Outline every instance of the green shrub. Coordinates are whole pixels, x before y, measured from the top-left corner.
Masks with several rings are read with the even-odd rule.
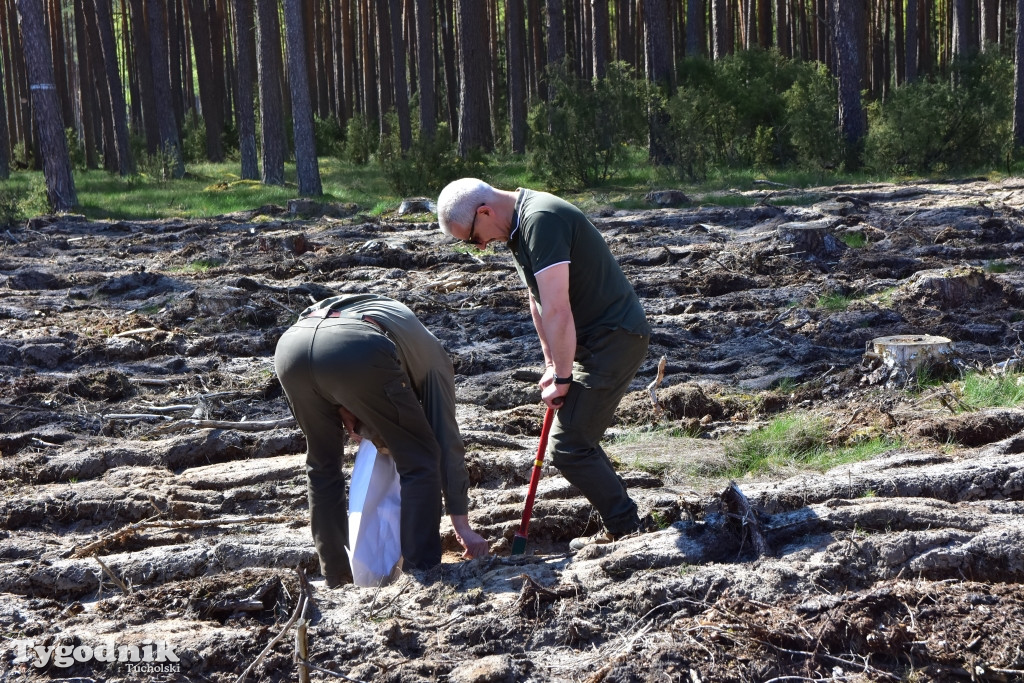
[[[593,186],[614,176],[628,157],[628,146],[641,144],[646,140],[648,91],[645,81],[636,77],[630,67],[622,63],[610,64],[606,78],[592,83],[572,76],[562,69],[551,70],[548,74],[549,101],[534,108],[529,117],[532,138],[531,171],[556,188],[577,188]]]
[[[951,78],[941,81],[922,80],[895,90],[887,101],[868,106],[870,124],[866,144],[866,162],[871,168],[884,173],[924,173],[958,171],[1000,165],[1006,157],[1011,138],[1013,64],[1005,58],[986,54],[956,64]]]
[[[23,191],[6,188],[0,190],[0,227],[11,227],[20,221],[23,217],[22,202],[25,195]]]
[[[80,140],[76,130],[72,127],[66,127],[65,132],[66,142],[69,155],[69,160],[73,169],[80,170],[85,169],[85,159],[84,146]]]
[[[344,132],[337,117],[332,115],[325,118],[314,116],[314,133],[317,152],[318,156],[326,156],[341,157],[344,150]]]
[[[206,145],[205,122],[195,109],[191,109],[187,113],[184,121],[181,141],[183,159],[186,164],[206,161]]]
[[[680,88],[664,105],[669,118],[665,131],[654,131],[667,151],[666,164],[678,178],[693,181],[703,180],[712,168],[734,168],[755,166],[764,169],[799,164],[815,170],[834,165],[839,149],[839,138],[836,126],[836,87],[824,67],[816,64],[784,59],[777,51],[752,50],[734,54],[714,63],[699,59],[686,59],[680,66]]]
[[[344,159],[358,165],[364,165],[368,163],[376,147],[378,137],[376,131],[372,129],[366,117],[356,114],[347,121],[344,150]]]
[[[783,96],[785,102],[787,134],[797,161],[801,166],[818,169],[836,166],[842,150],[840,135],[836,122],[838,117],[836,84],[829,74],[825,65],[814,63],[801,70],[795,81]]]
[[[409,150],[403,153],[401,149],[396,115],[392,113],[388,115],[390,134],[382,138],[376,157],[388,186],[399,195],[423,194],[436,195],[449,182],[465,175],[481,176],[479,167],[483,157],[475,154],[465,161],[458,157],[447,124],[440,124],[433,139],[425,138],[416,131],[414,141]]]

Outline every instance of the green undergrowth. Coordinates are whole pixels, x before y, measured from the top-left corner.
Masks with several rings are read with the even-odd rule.
[[[1024,373],[1011,373],[995,376],[979,373],[968,373],[959,384],[962,401],[971,408],[1016,407],[1024,403]]]
[[[825,419],[803,414],[789,414],[777,417],[768,424],[724,444],[729,463],[721,474],[732,477],[740,477],[748,473],[761,473],[795,468],[824,471],[836,466],[868,459],[899,446],[898,441],[885,437],[876,437],[854,443],[833,443],[830,432],[830,425]]]

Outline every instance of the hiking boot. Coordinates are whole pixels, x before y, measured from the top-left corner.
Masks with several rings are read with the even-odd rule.
[[[570,541],[569,547],[571,551],[579,551],[586,547],[591,545],[608,544],[616,541],[619,537],[607,531],[602,531],[591,536],[581,537],[575,538]]]

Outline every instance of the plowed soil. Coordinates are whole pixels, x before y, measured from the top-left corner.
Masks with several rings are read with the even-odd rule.
[[[951,388],[962,372],[1014,365],[1021,356],[1024,325],[1024,181],[1008,179],[756,191],[744,209],[694,202],[678,208],[595,209],[592,215],[638,292],[655,330],[649,357],[620,408],[606,446],[643,513],[652,513],[661,530],[570,554],[568,540],[599,528],[588,502],[552,468],[545,468],[525,555],[511,556],[543,413],[536,385],[543,363],[521,284],[505,251],[468,252],[443,239],[429,213],[305,217],[277,206],[205,220],[94,222],[77,216],[38,217],[0,237],[0,679],[231,681],[297,679],[294,618],[304,618],[312,680],[497,682],[510,681],[1018,681],[1024,678],[1024,415],[1020,408],[970,409]],[[339,292],[376,292],[406,302],[445,345],[455,362],[459,414],[471,473],[471,521],[492,542],[492,557],[464,562],[445,522],[446,563],[433,576],[404,576],[386,588],[325,588],[308,529],[302,434],[293,423],[271,364],[277,338],[309,302]],[[880,436],[899,444],[881,455],[824,471],[782,466],[729,482],[735,440],[783,413],[823,419],[835,448]],[[872,338],[924,334],[949,337],[956,353],[924,390],[919,373],[891,370],[864,352]],[[161,655],[150,662],[103,661],[92,655],[104,643]]]

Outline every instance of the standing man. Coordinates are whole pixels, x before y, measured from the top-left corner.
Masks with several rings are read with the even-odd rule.
[[[400,476],[401,502],[400,523],[403,570],[428,570],[441,564],[440,522],[443,492],[448,514],[467,558],[487,555],[489,544],[470,527],[468,520],[468,481],[464,448],[455,418],[454,366],[441,344],[403,304],[383,296],[364,294],[330,297],[304,310],[295,324],[283,333],[276,348],[275,368],[294,415],[307,440],[308,493],[312,532],[321,567],[329,588],[352,582],[346,548],[348,544],[347,502],[341,464],[346,433],[356,441],[364,437],[389,450]]]
[[[495,241],[506,243],[514,258],[516,269],[529,290],[530,309],[547,365],[540,383],[543,402],[559,411],[549,438],[553,463],[570,483],[578,487],[600,514],[605,531],[591,537],[574,539],[569,546],[575,551],[591,543],[606,543],[643,529],[636,506],[599,443],[621,399],[646,356],[651,330],[636,294],[597,229],[578,208],[550,194],[523,189],[513,192],[499,190],[478,179],[464,178],[445,186],[438,199],[438,220],[444,233],[482,249]],[[574,359],[581,370],[574,374]]]

